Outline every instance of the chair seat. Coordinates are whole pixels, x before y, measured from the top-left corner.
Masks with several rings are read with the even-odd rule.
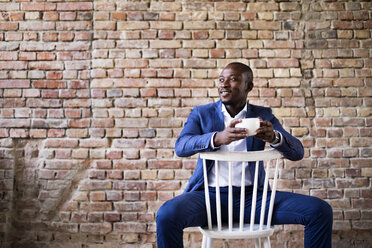
[[[228,226],[222,226],[221,231],[218,231],[217,226],[213,226],[211,230],[208,229],[208,227],[199,227],[199,228],[203,235],[204,235],[210,238],[225,239],[237,239],[262,238],[267,237],[273,234],[274,230],[274,226],[270,226],[272,227],[268,228],[264,225],[262,230],[259,230],[259,225],[255,224],[253,228],[253,231],[250,231],[250,224],[248,223],[243,225],[243,231],[240,231],[239,228],[238,224],[234,225],[231,232],[230,230],[229,232]]]

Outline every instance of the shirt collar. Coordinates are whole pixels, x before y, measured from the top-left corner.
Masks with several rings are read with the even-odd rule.
[[[245,105],[243,108],[234,118],[244,118],[246,117],[247,109],[247,101]],[[227,117],[232,118],[228,112],[224,104],[222,104],[222,112],[225,117]]]

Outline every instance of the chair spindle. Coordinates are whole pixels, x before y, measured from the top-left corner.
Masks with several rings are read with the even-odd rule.
[[[208,180],[206,164],[206,159],[203,159],[203,167],[204,181],[205,195],[206,207],[207,215],[208,227],[210,231],[212,228],[211,211],[210,202],[209,191],[208,184]]]
[[[250,230],[253,231],[255,215],[256,208],[257,194],[258,176],[259,161],[256,161],[255,170],[254,184],[253,191],[252,201],[251,210],[250,226]]]

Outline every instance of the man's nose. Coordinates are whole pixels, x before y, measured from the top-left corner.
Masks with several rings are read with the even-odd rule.
[[[230,84],[229,80],[227,79],[225,80],[220,81],[221,86],[224,87],[231,85]]]

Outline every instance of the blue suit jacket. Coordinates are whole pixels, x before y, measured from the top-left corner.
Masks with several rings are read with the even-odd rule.
[[[176,155],[180,157],[188,157],[197,153],[213,151],[210,144],[211,137],[215,132],[224,130],[224,119],[222,111],[222,101],[195,107],[190,114],[179,137],[176,142],[175,149]],[[269,121],[273,124],[273,128],[281,133],[284,140],[282,144],[275,148],[286,158],[293,161],[302,159],[304,152],[303,146],[299,140],[291,135],[283,129],[277,118],[273,115],[270,108],[248,104],[246,118],[261,117],[264,121]],[[202,161],[199,156],[195,170],[188,183],[185,192],[197,190],[203,186],[204,181],[203,176]],[[265,142],[261,140],[253,138],[253,136],[249,136],[246,140],[247,144],[247,151],[252,151],[263,150],[265,146]],[[264,177],[265,173],[262,165],[259,166],[259,188],[263,188]],[[208,174],[211,169],[214,161],[207,161],[207,168]],[[254,166],[250,165],[250,171],[253,179],[254,177]]]

